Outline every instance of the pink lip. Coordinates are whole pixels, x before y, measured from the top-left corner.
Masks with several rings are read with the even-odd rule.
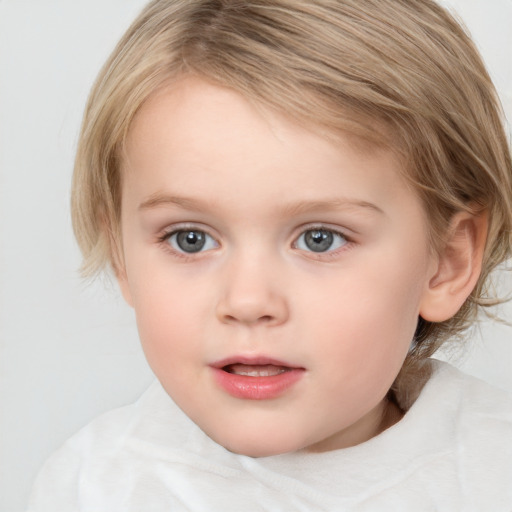
[[[237,398],[255,400],[265,400],[275,398],[282,394],[301,379],[305,372],[304,368],[297,367],[285,362],[263,356],[250,357],[244,356],[235,356],[221,360],[210,365],[216,382],[224,391]],[[234,374],[224,370],[227,365],[238,365],[253,366],[273,366],[287,368],[285,371],[276,375],[266,376],[251,376]]]

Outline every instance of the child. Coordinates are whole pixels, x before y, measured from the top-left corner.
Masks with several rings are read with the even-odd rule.
[[[512,253],[512,166],[495,91],[471,40],[447,12],[430,0],[254,0],[155,0],[147,6],[120,42],[98,78],[85,113],[74,176],[73,211],[75,232],[84,255],[84,273],[91,276],[110,264],[127,302],[134,308],[144,352],[158,380],[135,404],[107,413],[83,429],[49,460],[35,484],[30,511],[41,511],[392,510],[508,510],[512,509],[512,399],[508,395],[429,357],[444,343],[459,337],[474,321],[479,308],[496,302],[489,292],[489,274]]]

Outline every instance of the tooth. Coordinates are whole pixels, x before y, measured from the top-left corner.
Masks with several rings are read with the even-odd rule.
[[[228,372],[242,376],[255,377],[266,377],[278,375],[287,371],[287,368],[279,367],[272,365],[261,365],[263,366],[254,365],[234,364],[229,367]]]

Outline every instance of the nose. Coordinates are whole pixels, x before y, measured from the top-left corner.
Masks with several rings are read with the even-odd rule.
[[[216,313],[218,318],[222,323],[251,326],[257,325],[276,326],[285,323],[289,316],[289,306],[282,280],[277,278],[278,273],[276,267],[267,262],[248,257],[245,261],[233,262],[226,270],[223,276],[222,290],[217,304]]]

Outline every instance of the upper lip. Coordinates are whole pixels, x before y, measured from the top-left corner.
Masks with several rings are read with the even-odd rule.
[[[263,365],[270,365],[282,367],[294,368],[298,369],[302,367],[287,362],[263,355],[233,355],[235,356],[230,356],[212,363],[209,366],[220,369],[230,365],[241,364],[252,366]]]

